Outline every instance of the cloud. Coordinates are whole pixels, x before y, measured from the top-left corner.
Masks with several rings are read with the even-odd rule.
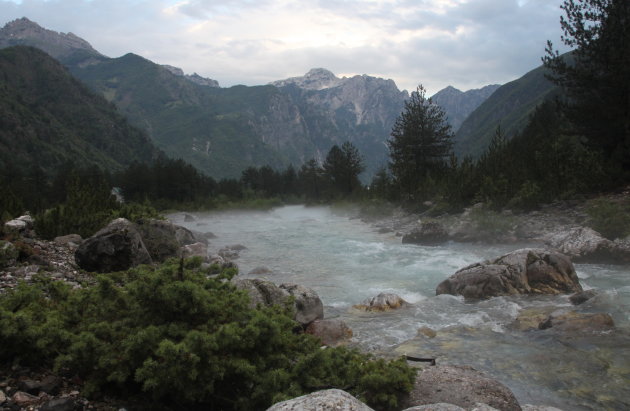
[[[413,89],[421,82],[431,94],[450,84],[461,89],[476,88],[491,83],[503,83],[514,79],[539,65],[546,39],[557,40],[560,36],[559,16],[561,0],[291,0],[48,0],[24,0],[18,3],[0,0],[0,14],[9,20],[25,16],[50,29],[66,32],[71,31],[89,41],[97,50],[114,57],[133,52],[162,64],[169,64],[218,80],[224,86],[235,84],[264,84],[274,80],[303,74],[313,67],[325,67],[339,75],[370,74],[394,79],[400,88]]]

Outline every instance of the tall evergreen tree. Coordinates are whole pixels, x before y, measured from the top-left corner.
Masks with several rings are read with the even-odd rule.
[[[575,49],[570,57],[564,58],[555,51],[552,42],[548,42],[543,62],[553,73],[550,78],[564,89],[568,96],[566,112],[574,127],[576,134],[585,136],[591,146],[602,150],[606,158],[626,172],[626,179],[630,173],[630,2],[626,0],[565,0],[561,7],[567,17],[561,17],[560,23],[564,34],[561,38],[563,43]]]
[[[365,169],[362,157],[358,150],[352,143],[347,141],[342,144],[341,148],[335,145],[330,149],[323,166],[326,175],[330,181],[332,186],[336,192],[342,195],[349,195],[361,186],[358,176]]]
[[[420,85],[405,104],[405,108],[394,124],[388,144],[390,157],[390,167],[393,176],[401,192],[402,199],[414,200],[418,194],[426,194],[422,188],[427,179],[437,177],[445,170],[447,161],[452,151],[452,142],[453,134],[450,126],[447,122],[445,113],[440,107],[425,97],[426,90]]]

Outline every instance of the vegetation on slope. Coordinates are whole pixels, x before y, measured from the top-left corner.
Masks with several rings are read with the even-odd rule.
[[[247,294],[234,288],[228,280],[235,274],[234,269],[228,269],[215,276],[201,266],[199,258],[180,262],[172,260],[159,267],[144,266],[124,272],[99,276],[97,286],[74,290],[62,283],[43,278],[35,285],[22,285],[0,298],[0,360],[52,366],[59,372],[77,376],[85,381],[84,391],[94,396],[110,393],[125,397],[143,396],[148,406],[155,400],[162,407],[201,407],[219,410],[241,410],[264,409],[276,402],[321,389],[333,387],[345,389],[377,409],[396,409],[399,397],[412,388],[414,372],[403,359],[388,362],[371,358],[354,350],[343,348],[321,349],[318,341],[310,335],[292,332],[296,325],[291,319],[290,306],[249,309]]]
[[[22,46],[17,46],[0,50],[0,167],[10,167],[25,171],[37,166],[46,173],[50,173],[67,161],[79,166],[98,166],[112,171],[119,170],[135,161],[150,161],[158,153],[145,133],[133,127],[117,112],[115,107],[89,90],[75,79],[57,61],[38,49]]]

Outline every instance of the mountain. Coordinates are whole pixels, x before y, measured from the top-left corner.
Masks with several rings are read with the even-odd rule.
[[[497,84],[489,85],[479,89],[474,89],[463,92],[451,86],[444,88],[431,97],[433,103],[437,104],[444,110],[447,115],[448,120],[454,132],[457,132],[465,119],[501,86]]]
[[[499,125],[504,135],[509,139],[524,128],[527,124],[530,116],[538,105],[542,103],[545,99],[552,98],[558,93],[558,88],[544,76],[548,73],[544,67],[540,66],[521,77],[500,87],[493,93],[476,109],[466,118],[455,135],[454,150],[459,159],[469,155],[475,158],[481,155],[488,146]]]
[[[315,143],[318,148],[320,156],[325,154],[331,143],[339,144],[348,141],[352,142],[364,156],[368,175],[373,174],[378,168],[386,163],[387,155],[386,142],[396,119],[403,109],[405,100],[409,97],[408,92],[399,90],[393,80],[387,80],[366,75],[339,78],[326,69],[318,68],[311,70],[302,77],[295,77],[270,83],[292,98],[297,105],[307,126],[305,131]]]
[[[25,170],[37,165],[47,172],[51,172],[64,163],[69,162],[82,166],[97,166],[110,171],[117,170],[135,161],[148,162],[159,153],[145,133],[135,128],[110,104],[102,97],[94,93],[78,81],[57,61],[39,49],[23,46],[15,46],[0,50],[0,165],[5,166],[9,165]]]
[[[67,66],[71,73],[116,106],[133,124],[146,130],[157,146],[170,156],[186,160],[203,172],[216,178],[239,177],[242,170],[250,166],[284,167],[291,163],[298,167],[311,158],[323,159],[332,145],[352,141],[365,157],[367,168],[364,178],[369,178],[385,160],[387,150],[385,144],[396,116],[401,112],[407,94],[398,90],[394,82],[365,75],[341,79],[325,69],[314,69],[304,76],[283,80],[267,86],[219,88],[216,81],[196,75],[186,75],[176,67],[159,65],[132,53],[118,58],[108,58],[95,51],[86,41],[69,42],[77,36],[46,30],[25,18],[7,24],[0,32],[0,45],[20,43],[41,47]]]

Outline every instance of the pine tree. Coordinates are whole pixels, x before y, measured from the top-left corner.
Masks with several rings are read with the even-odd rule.
[[[420,85],[405,104],[405,108],[394,124],[388,144],[390,157],[390,168],[395,181],[399,188],[403,199],[414,200],[418,196],[426,195],[425,183],[432,178],[439,177],[446,168],[446,164],[452,150],[452,142],[453,134],[450,126],[447,122],[445,113],[439,106],[432,104],[431,99],[425,98],[425,89]]]
[[[626,0],[565,0],[561,7],[567,17],[561,17],[560,22],[564,34],[561,38],[563,43],[575,49],[569,57],[560,56],[549,40],[543,62],[552,72],[550,79],[560,86],[566,91],[568,97],[566,112],[574,127],[575,133],[586,137],[591,147],[602,150],[605,156],[624,171],[630,174],[630,2]]]

